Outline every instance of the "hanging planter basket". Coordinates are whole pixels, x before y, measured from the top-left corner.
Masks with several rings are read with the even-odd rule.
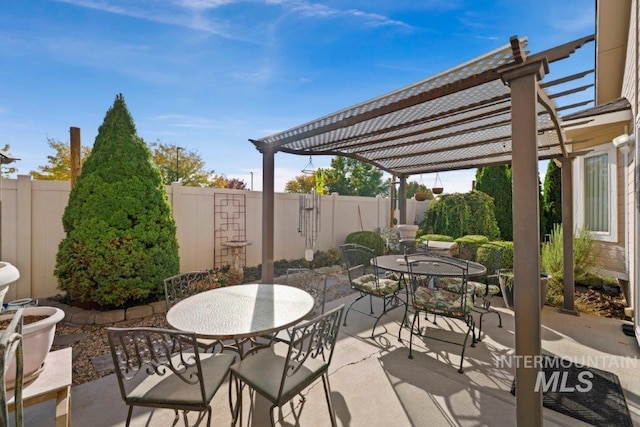
[[[440,180],[439,175],[440,174],[436,173],[436,177],[435,179],[434,186],[431,190],[434,195],[438,195],[442,193],[444,189],[442,183],[441,178]]]
[[[414,196],[416,201],[423,201],[427,200],[427,195],[426,193],[418,192],[417,194],[416,192]]]

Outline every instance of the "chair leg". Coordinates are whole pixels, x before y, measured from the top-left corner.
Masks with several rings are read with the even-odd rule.
[[[238,378],[231,374],[230,381],[230,386],[229,397],[231,406],[232,414],[232,426],[235,426],[238,421],[242,424],[242,381]],[[236,386],[236,406],[234,410],[231,400],[232,395],[231,390],[231,382],[234,382]]]
[[[338,426],[337,425],[334,408],[332,404],[330,387],[328,374],[326,373],[322,375],[323,384],[328,407],[331,420],[331,425],[334,427]]]
[[[132,414],[133,406],[134,405],[129,405],[128,416],[127,415],[126,427],[129,427]]]
[[[414,316],[411,327],[410,332],[410,341],[409,350],[410,350],[408,358],[411,359],[413,359],[412,350],[412,343],[414,332],[414,328],[417,317],[418,319],[419,313],[417,310],[414,314]]]
[[[373,307],[372,299],[372,295],[369,295],[370,301],[370,310],[371,314],[374,314]]]
[[[353,305],[360,300],[366,296],[365,294],[362,294],[352,302],[349,306],[345,313],[343,321],[343,326],[347,326],[347,322],[346,324],[348,314]]]
[[[462,374],[464,372],[463,368],[464,356],[466,348],[466,342],[468,338],[469,333],[471,332],[474,327],[473,323],[473,319],[472,318],[470,323],[468,323],[468,328],[462,346],[461,358],[459,367],[458,372]]]
[[[274,427],[275,427],[276,423],[275,425],[274,410],[274,409],[278,407],[274,405],[275,406],[271,406],[270,410],[270,414],[271,426]]]

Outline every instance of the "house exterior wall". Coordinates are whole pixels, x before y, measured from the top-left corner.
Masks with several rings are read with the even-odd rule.
[[[59,293],[54,272],[59,242],[65,237],[61,220],[68,201],[70,186],[69,181],[34,181],[28,176],[20,176],[16,179],[3,179],[0,193],[2,220],[0,224],[0,259],[11,263],[19,269],[21,277],[15,284],[10,286],[5,301],[21,298],[45,298]],[[231,262],[231,252],[219,244],[222,239],[216,239],[216,233],[222,233],[216,226],[214,211],[214,196],[244,195],[244,236],[254,244],[246,247],[245,262],[246,266],[255,266],[261,263],[262,193],[243,190],[236,190],[184,187],[179,184],[167,185],[167,192],[176,224],[181,272],[221,266]],[[376,198],[329,195],[321,197],[321,223],[315,249],[324,251],[342,244],[348,233],[361,230],[376,231],[390,222],[390,202],[388,198]],[[275,260],[304,258],[305,240],[298,232],[298,194],[276,193],[275,198]],[[407,200],[407,218],[422,219],[429,203]]]

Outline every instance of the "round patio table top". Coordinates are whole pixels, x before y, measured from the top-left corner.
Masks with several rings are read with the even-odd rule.
[[[413,273],[431,276],[446,277],[460,277],[460,268],[453,268],[448,264],[440,261],[445,261],[457,263],[466,262],[468,266],[467,277],[473,277],[480,276],[486,273],[486,267],[479,263],[463,260],[456,258],[444,256],[432,256],[420,254],[408,257],[409,261],[420,259],[419,263],[413,265]],[[399,255],[383,255],[375,258],[377,267],[387,270],[404,273],[408,273],[408,267],[403,256]]]
[[[174,328],[185,331],[195,332],[198,337],[223,340],[254,337],[271,333],[292,326],[312,312],[314,305],[314,298],[305,291],[291,286],[272,284],[247,284],[214,289],[190,296],[171,307],[166,316],[167,322]]]

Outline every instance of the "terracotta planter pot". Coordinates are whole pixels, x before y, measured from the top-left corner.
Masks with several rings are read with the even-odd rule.
[[[499,279],[500,286],[504,301],[506,307],[515,310],[514,297],[514,289],[515,283],[508,284],[509,280],[513,282],[513,270],[502,270]],[[540,273],[540,300],[541,304],[540,309],[542,309],[546,300],[548,284],[551,277],[545,273]],[[502,274],[504,273],[508,273],[508,275]]]

